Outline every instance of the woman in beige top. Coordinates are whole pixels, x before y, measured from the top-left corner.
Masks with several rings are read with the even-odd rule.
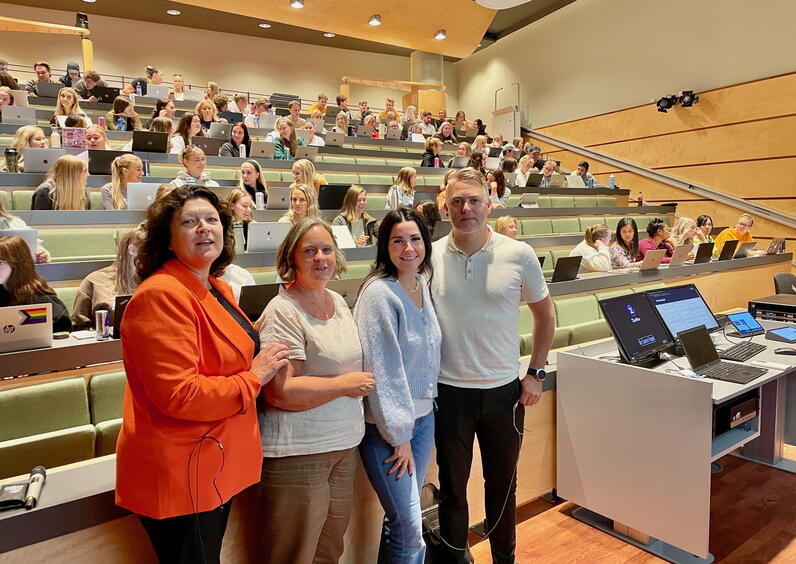
[[[270,301],[258,323],[261,344],[278,343],[287,345],[290,364],[279,372],[264,389],[265,402],[259,414],[264,458],[261,482],[261,559],[265,562],[289,562],[293,564],[309,564],[313,562],[337,562],[343,551],[343,539],[350,516],[353,482],[357,464],[357,448],[364,434],[364,418],[362,400],[374,387],[373,374],[362,372],[362,351],[356,325],[343,297],[325,288],[329,278],[346,270],[344,259],[327,224],[316,218],[305,218],[294,224],[278,250],[276,259],[279,276],[290,284],[289,288]]]

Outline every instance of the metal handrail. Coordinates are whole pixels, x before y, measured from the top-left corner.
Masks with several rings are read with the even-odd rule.
[[[790,228],[796,229],[796,217],[779,211],[768,206],[749,201],[739,197],[733,196],[703,185],[690,183],[640,165],[601,153],[539,132],[535,130],[530,130],[529,136],[599,161],[605,163],[610,164],[618,168],[709,199],[740,209],[744,212],[751,213]]]

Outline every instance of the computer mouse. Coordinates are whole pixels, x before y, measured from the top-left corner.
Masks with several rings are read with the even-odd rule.
[[[775,354],[788,355],[795,355],[796,357],[796,348],[782,347],[774,349]]]

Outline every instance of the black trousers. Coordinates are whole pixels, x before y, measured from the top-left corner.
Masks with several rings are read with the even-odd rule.
[[[219,564],[222,543],[232,503],[232,499],[214,510],[163,519],[155,519],[138,515],[149,537],[158,558],[159,564]]]
[[[493,564],[514,564],[516,495],[516,466],[520,447],[524,416],[524,406],[517,404],[522,387],[518,379],[506,385],[491,389],[470,389],[438,384],[435,438],[440,485],[439,517],[441,535],[448,545],[446,562],[459,564],[467,562],[463,549],[467,544],[469,520],[466,492],[472,461],[474,436],[478,437],[485,483],[486,529],[492,531],[489,537]]]

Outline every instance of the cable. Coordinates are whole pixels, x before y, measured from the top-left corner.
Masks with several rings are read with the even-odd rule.
[[[727,327],[732,324],[730,322],[723,327],[723,337],[729,342],[735,344],[740,344],[746,342],[750,342],[752,338],[752,336],[746,337],[748,338],[743,338],[739,341],[732,340],[727,334]]]

